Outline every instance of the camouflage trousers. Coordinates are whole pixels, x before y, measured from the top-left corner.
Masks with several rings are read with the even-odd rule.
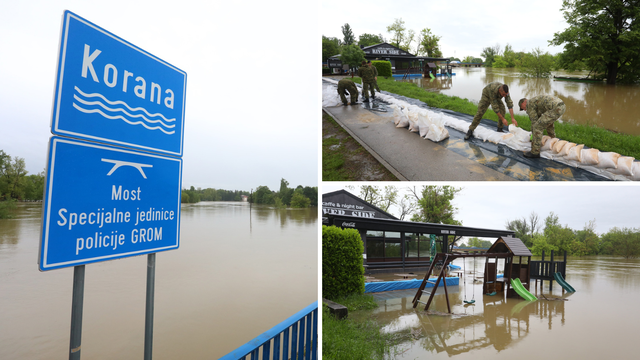
[[[377,80],[374,80],[373,83],[374,87],[378,92],[379,94],[380,92],[380,91],[379,87],[377,83]]]
[[[563,103],[542,114],[536,121],[532,121],[531,128],[532,126],[532,137],[531,154],[540,154],[541,143],[543,132],[546,128],[548,136],[555,137],[554,123],[564,114],[566,107],[564,103]]]
[[[363,89],[362,94],[365,99],[369,99],[369,90],[370,92],[372,97],[375,96],[375,92],[374,87],[375,82],[364,82],[363,80]]]
[[[473,132],[477,127],[482,119],[482,118],[488,109],[491,105],[490,99],[483,97],[478,104],[478,110],[476,114],[473,119],[472,123],[469,127],[469,131]],[[492,109],[497,112],[500,112],[504,117],[506,114],[506,109],[503,103],[501,102],[498,111],[496,109]],[[503,123],[498,119],[498,129],[501,129],[503,127]]]
[[[351,104],[353,104],[357,103],[358,93],[357,87],[353,83],[348,86],[343,85],[345,84],[338,83],[338,92],[340,96],[341,100],[343,104],[347,104],[347,99],[345,95],[345,90],[350,96]]]

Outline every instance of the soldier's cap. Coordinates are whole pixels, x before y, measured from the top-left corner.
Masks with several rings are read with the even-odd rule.
[[[519,106],[520,111],[524,111],[525,110],[521,108],[523,107],[521,106],[523,102],[527,100],[526,98],[521,98],[523,99],[520,99],[518,104]]]
[[[371,60],[368,60],[367,63],[370,64],[371,62]]]

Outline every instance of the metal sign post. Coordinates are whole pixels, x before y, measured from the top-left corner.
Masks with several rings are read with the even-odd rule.
[[[147,277],[146,300],[145,326],[144,360],[152,360],[153,336],[154,301],[155,279],[155,252],[148,255],[147,262]]]

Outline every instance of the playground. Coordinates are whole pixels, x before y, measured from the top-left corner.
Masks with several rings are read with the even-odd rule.
[[[526,300],[517,293],[522,290],[519,285],[511,287],[516,295],[507,297],[498,287],[495,295],[487,295],[484,279],[484,274],[491,260],[485,257],[459,257],[452,262],[463,270],[458,285],[448,286],[446,296],[443,285],[438,287],[428,311],[424,311],[424,305],[414,308],[412,301],[418,289],[410,289],[372,293],[380,306],[374,310],[350,314],[350,316],[366,316],[374,319],[381,325],[382,331],[393,333],[401,340],[395,351],[395,359],[430,358],[493,358],[497,359],[534,357],[596,359],[615,357],[626,358],[634,352],[634,308],[627,302],[630,297],[640,295],[640,261],[599,256],[567,259],[564,282],[578,291],[569,293],[555,279],[550,290],[549,281],[531,280],[528,292],[537,299],[532,301]],[[541,267],[550,266],[551,259],[548,253],[543,261],[540,256],[531,258],[532,268],[539,260]],[[499,258],[496,268],[504,269],[505,260]],[[393,273],[374,277],[392,280]],[[564,261],[564,256],[554,256],[554,263]],[[616,343],[615,347],[601,346],[606,342]],[[498,270],[498,280],[506,275]],[[451,311],[448,312],[447,294]]]

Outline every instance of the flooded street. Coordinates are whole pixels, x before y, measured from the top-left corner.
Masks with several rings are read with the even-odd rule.
[[[153,350],[153,359],[215,359],[228,353],[317,300],[318,219],[317,208],[279,210],[237,202],[202,202],[182,206],[180,249],[156,254],[155,306]],[[68,359],[70,328],[73,267],[39,273],[37,263],[42,211],[42,204],[19,204],[16,219],[0,220],[0,359]],[[129,258],[86,265],[81,359],[143,359],[146,276],[147,256]]]
[[[476,272],[472,272],[474,259],[466,258],[466,272],[459,286],[448,287],[453,315],[427,315],[423,310],[424,304],[413,310],[412,302],[416,289],[374,294],[381,307],[368,312],[361,312],[360,316],[372,317],[384,325],[383,331],[395,334],[402,341],[391,358],[402,359],[443,359],[452,357],[458,359],[530,359],[537,358],[582,359],[635,358],[637,336],[636,328],[637,318],[632,301],[640,296],[640,259],[629,260],[617,257],[598,256],[594,257],[568,258],[566,281],[577,290],[576,294],[563,293],[562,289],[555,281],[551,293],[546,280],[541,291],[539,283],[531,292],[538,297],[545,296],[552,301],[543,299],[533,302],[528,302],[520,298],[503,298],[498,295],[492,296],[482,295],[482,282],[473,283],[474,275],[482,277],[484,263],[476,259]],[[443,291],[439,290],[429,310],[447,313],[447,307]],[[465,300],[476,300],[474,305],[465,305]],[[457,259],[455,264],[462,266],[462,259]],[[568,301],[555,300],[551,298],[563,298]]]
[[[450,78],[422,79],[403,80],[413,82],[426,89],[447,95],[465,98],[477,103],[481,96],[482,90],[486,84],[496,81],[504,83],[509,86],[515,114],[526,114],[519,111],[517,105],[520,98],[525,97],[530,98],[537,95],[548,94],[561,98],[566,103],[566,111],[561,120],[579,124],[595,125],[617,132],[634,135],[640,135],[640,85],[608,85],[603,82],[597,83],[592,83],[569,81],[557,81],[552,78],[547,79],[539,78],[526,78],[520,77],[515,69],[471,68],[459,68],[452,68],[455,75]],[[553,75],[561,76],[587,77],[588,71],[578,72],[553,71]]]

